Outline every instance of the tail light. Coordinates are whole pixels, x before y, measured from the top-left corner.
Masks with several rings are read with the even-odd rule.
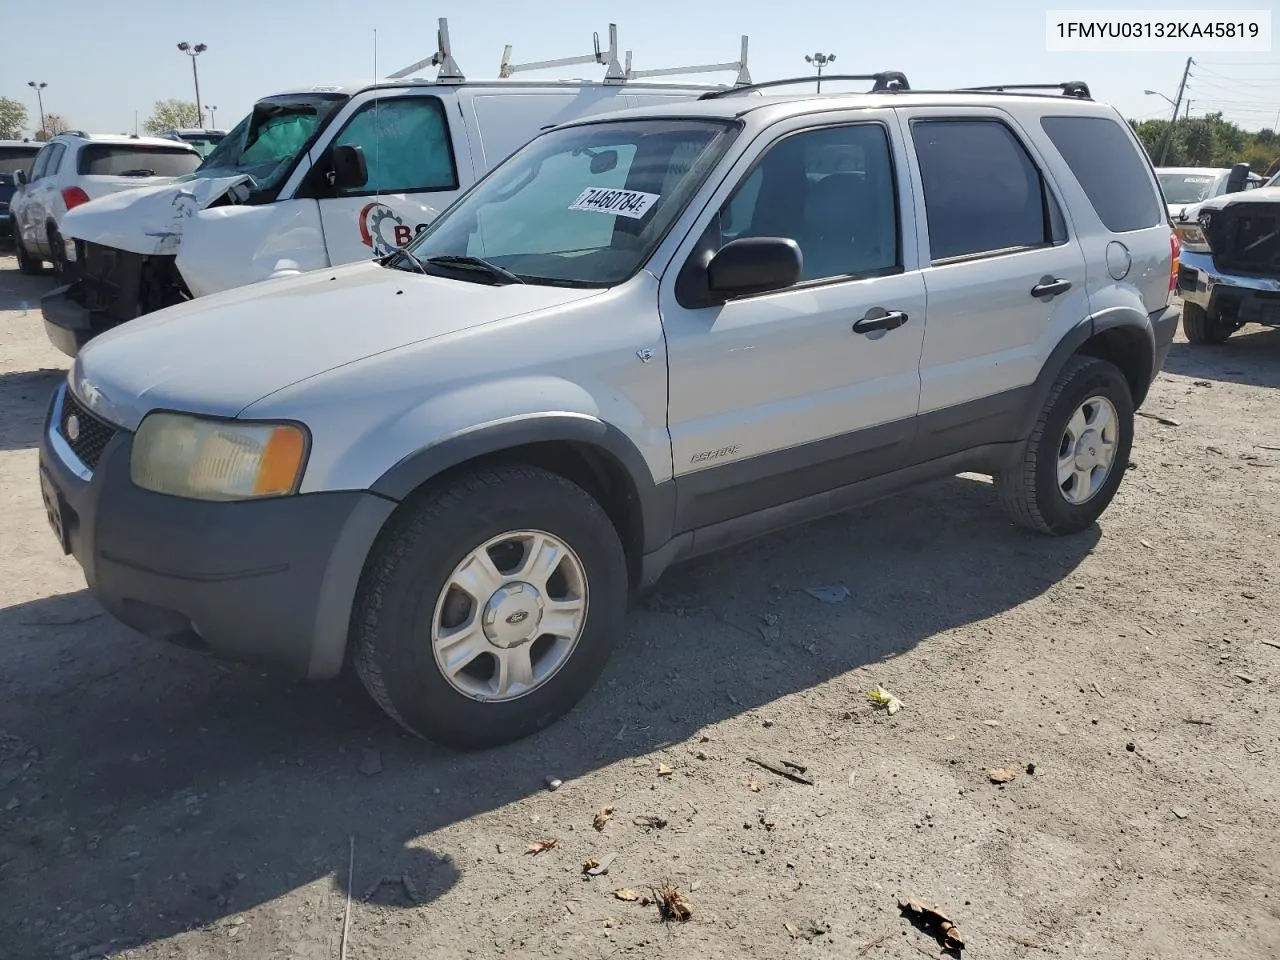
[[[1179,272],[1181,247],[1176,230],[1173,230],[1170,236],[1171,258],[1171,266],[1168,291],[1170,295],[1175,293],[1177,285]]]
[[[79,205],[89,202],[91,198],[87,194],[81,187],[74,186],[64,188],[61,192],[66,208],[69,210]]]

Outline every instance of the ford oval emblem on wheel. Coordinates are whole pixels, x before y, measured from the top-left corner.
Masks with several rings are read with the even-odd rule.
[[[527,611],[517,611],[506,618],[506,623],[513,625],[521,623],[526,620],[529,615]]]
[[[74,442],[80,437],[80,423],[77,415],[73,414],[67,418],[66,425],[66,431],[68,439]]]

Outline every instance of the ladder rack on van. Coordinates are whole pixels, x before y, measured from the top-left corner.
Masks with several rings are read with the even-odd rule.
[[[592,63],[606,66],[605,83],[624,83],[631,80],[664,76],[679,76],[700,73],[722,72],[731,70],[737,73],[735,85],[740,86],[750,84],[751,80],[747,64],[748,36],[741,36],[740,58],[733,62],[640,70],[632,70],[632,51],[626,51],[626,67],[619,62],[617,24],[609,23],[609,48],[602,52],[598,33],[593,34],[593,53],[588,55],[520,64],[511,64],[512,46],[506,44],[499,70],[499,78],[508,79],[515,73]]]
[[[442,83],[463,83],[466,78],[452,55],[447,19],[442,17],[438,19],[437,50],[432,56],[416,62],[389,75],[387,79],[395,80],[408,78],[425,67],[434,66],[440,67],[436,80]]]

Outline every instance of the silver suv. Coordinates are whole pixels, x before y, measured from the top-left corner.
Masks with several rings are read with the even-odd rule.
[[[1177,249],[1155,176],[1127,123],[1077,83],[1047,90],[911,91],[900,74],[880,74],[869,94],[777,95],[765,84],[567,123],[541,134],[475,185],[410,245],[386,257],[205,298],[136,320],[91,342],[52,401],[40,449],[40,474],[51,526],[109,612],[142,632],[224,657],[264,662],[308,678],[334,677],[349,658],[376,701],[409,731],[460,748],[494,745],[527,735],[569,710],[591,686],[620,635],[626,604],[673,563],[930,479],[973,470],[993,475],[1013,519],[1034,532],[1066,536],[1093,525],[1126,475],[1135,415],[1171,344],[1177,314],[1168,307]]]

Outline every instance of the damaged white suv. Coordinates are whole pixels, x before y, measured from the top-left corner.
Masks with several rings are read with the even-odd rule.
[[[334,677],[350,659],[373,697],[407,730],[451,745],[486,746],[513,740],[551,723],[586,694],[624,633],[626,604],[674,562],[965,470],[990,473],[1011,516],[1030,531],[1065,536],[1090,527],[1108,506],[1126,474],[1135,417],[1172,341],[1177,313],[1168,306],[1177,250],[1153,171],[1126,121],[1077,84],[1045,91],[911,91],[900,74],[877,74],[870,94],[747,95],[769,85],[570,122],[541,134],[479,182],[407,247],[388,257],[211,296],[128,323],[88,343],[50,404],[38,460],[50,525],[108,612],[146,634],[224,657],[262,662],[303,677]]]

